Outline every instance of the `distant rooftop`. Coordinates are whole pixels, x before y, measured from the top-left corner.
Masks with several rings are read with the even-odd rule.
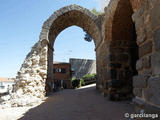
[[[13,82],[15,81],[10,78],[8,78],[0,77],[0,82]]]
[[[67,62],[60,62],[54,61],[53,64],[71,64]]]
[[[69,60],[82,60],[93,61],[97,61],[94,59],[87,59],[75,58],[69,58]]]

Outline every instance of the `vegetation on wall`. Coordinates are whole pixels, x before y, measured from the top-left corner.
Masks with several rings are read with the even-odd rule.
[[[95,14],[98,15],[102,15],[104,13],[99,11],[97,11],[94,7],[91,11]]]
[[[93,74],[87,74],[83,76],[83,79],[94,79],[96,75],[95,73]]]
[[[96,82],[96,74],[88,74],[84,75],[81,79],[77,79],[73,77],[72,80],[72,87],[74,88],[78,88],[82,86],[88,85]]]

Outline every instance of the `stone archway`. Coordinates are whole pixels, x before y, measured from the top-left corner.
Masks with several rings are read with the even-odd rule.
[[[138,59],[138,47],[136,43],[136,33],[135,26],[132,20],[132,16],[134,12],[132,6],[131,2],[128,0],[112,0],[109,5],[106,9],[105,11],[106,15],[105,18],[106,20],[103,26],[103,35],[104,43],[105,41],[107,47],[107,51],[108,51],[106,56],[108,56],[107,62],[107,66],[106,70],[107,72],[107,76],[105,80],[105,84],[106,94],[109,94],[110,98],[113,99],[121,99],[132,98],[133,94],[133,90],[132,81],[133,76],[139,74],[136,70],[136,62]]]
[[[53,55],[54,47],[53,49],[54,43],[54,42],[57,36],[61,31],[70,26],[75,25],[80,27],[86,31],[91,35],[94,40],[95,46],[97,45],[99,40],[101,39],[100,30],[100,26],[98,26],[98,16],[97,16],[86,9],[76,5],[72,5],[70,6],[69,6],[62,8],[54,13],[48,20],[44,23],[42,31],[45,30],[45,31],[48,30],[48,32],[46,35],[47,38],[48,36],[48,49],[47,58],[48,56],[47,70],[46,91],[49,92],[51,91],[50,86],[51,86],[51,82],[53,79]],[[43,36],[45,35],[42,32]]]
[[[132,98],[133,96],[133,76],[137,75],[138,73],[136,69],[136,62],[138,59],[138,47],[136,41],[136,37],[137,39],[136,33],[135,26],[132,20],[133,11],[132,6],[129,0],[120,0],[117,6],[115,13],[113,17],[112,26],[112,39],[109,47],[111,55],[115,58],[110,63],[111,71],[114,75],[112,77],[110,82],[109,85],[111,88],[109,92],[110,92],[111,96],[113,95],[115,98],[115,95],[119,97],[120,99],[127,98]]]
[[[41,98],[45,97],[46,91],[49,92],[51,91],[51,82],[53,78],[53,55],[54,47],[53,49],[54,42],[57,36],[61,31],[70,26],[75,25],[80,27],[89,33],[94,40],[95,46],[96,47],[101,39],[101,25],[100,18],[96,15],[88,10],[88,9],[81,7],[77,5],[71,5],[62,8],[53,13],[44,23],[40,34],[39,41],[33,46],[31,51],[27,56],[23,64],[22,65],[21,69],[20,69],[16,78],[15,92],[12,96],[13,99],[20,98],[17,100],[21,101],[21,97],[23,101],[23,105],[27,104],[28,103],[34,102],[34,99]],[[26,101],[22,98],[26,98],[28,95],[30,99]],[[20,104],[20,102],[18,102],[14,101],[14,104]],[[44,89],[47,88],[49,89]]]

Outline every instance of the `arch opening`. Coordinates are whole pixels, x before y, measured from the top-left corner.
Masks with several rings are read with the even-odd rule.
[[[77,86],[79,86],[87,84],[87,81],[82,81],[83,76],[84,76],[87,74],[96,74],[95,54],[94,50],[95,48],[94,42],[92,41],[88,42],[84,40],[84,35],[85,33],[83,29],[77,26],[71,26],[71,27],[64,29],[57,37],[54,43],[53,63],[53,76],[52,85],[54,85],[54,87],[53,91],[55,91],[61,89],[69,89],[74,88]],[[73,78],[76,81],[72,82]],[[89,81],[92,83],[95,79],[93,81]],[[81,78],[81,82],[79,81]]]
[[[79,6],[76,5],[65,7],[55,12],[44,24],[44,29],[46,29],[45,26],[47,26],[49,24],[47,37],[48,41],[47,63],[47,72],[46,87],[46,91],[47,93],[53,90],[51,90],[51,89],[53,77],[53,61],[54,43],[56,38],[60,32],[69,27],[74,25],[79,27],[86,31],[93,39],[96,47],[97,43],[101,38],[100,30],[100,26],[98,24],[98,16],[94,14],[88,10]]]
[[[110,62],[111,77],[109,82],[110,94],[110,99],[131,99],[133,96],[133,76],[137,75],[138,73],[136,69],[136,62],[138,59],[138,47],[136,41],[136,33],[135,26],[132,20],[133,9],[132,8],[130,1],[126,0],[120,0],[118,3],[115,13],[113,17],[112,26],[112,39],[109,47],[110,51],[111,54],[114,59]]]

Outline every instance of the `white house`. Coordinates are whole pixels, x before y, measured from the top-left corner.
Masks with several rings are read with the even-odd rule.
[[[5,93],[9,92],[10,93],[12,91],[14,83],[14,80],[9,78],[4,78],[0,77],[0,95],[1,93]]]

